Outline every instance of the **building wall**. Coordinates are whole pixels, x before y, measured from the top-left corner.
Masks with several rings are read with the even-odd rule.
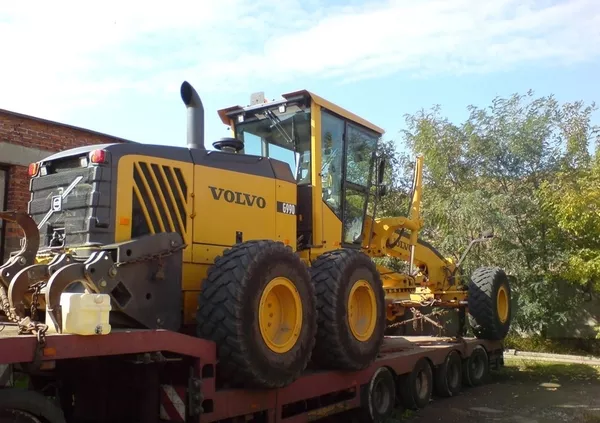
[[[130,141],[93,131],[45,120],[0,109],[0,172],[5,171],[0,177],[0,207],[6,210],[27,210],[27,203],[30,197],[27,170],[28,164],[42,159],[56,152],[80,146],[98,144]],[[5,258],[12,251],[18,250],[20,246],[21,230],[9,222],[0,232],[0,256]],[[7,191],[3,194],[2,177],[5,172],[7,176]]]

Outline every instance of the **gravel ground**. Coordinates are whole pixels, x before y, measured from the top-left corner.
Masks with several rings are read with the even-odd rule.
[[[490,383],[477,388],[466,389],[457,397],[446,399],[433,399],[429,406],[414,413],[399,411],[394,421],[408,423],[442,422],[446,423],[471,422],[557,423],[562,422],[600,422],[600,368],[582,364],[570,364],[526,361],[521,359],[506,360],[506,366],[501,372],[494,372]]]

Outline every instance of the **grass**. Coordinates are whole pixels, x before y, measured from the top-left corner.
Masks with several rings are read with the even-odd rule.
[[[525,338],[513,335],[509,335],[505,340],[504,344],[506,349],[515,349],[521,351],[574,355],[593,356],[600,357],[600,340],[590,339],[548,339],[538,336],[534,336]]]
[[[499,381],[507,377],[511,379],[530,380],[537,380],[541,379],[548,380],[579,381],[600,381],[600,366],[594,366],[586,364],[570,363],[560,363],[545,361],[539,361],[509,357],[505,359],[505,366],[492,377]]]

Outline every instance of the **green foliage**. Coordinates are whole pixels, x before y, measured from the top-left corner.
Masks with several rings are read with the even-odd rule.
[[[557,227],[569,253],[565,262],[561,264],[561,274],[566,280],[583,285],[592,284],[600,291],[600,161],[596,158],[593,162],[585,161],[587,165],[576,167],[569,166],[557,173],[553,179],[545,182],[541,189],[541,193],[546,211],[555,215]]]
[[[535,335],[527,337],[522,337],[512,334],[505,339],[504,346],[508,349],[514,349],[518,351],[535,352],[555,354],[563,354],[600,357],[600,342],[592,339],[588,340],[573,340],[569,341],[564,339],[560,340],[547,339],[539,335]]]
[[[422,210],[425,226],[422,235],[448,256],[459,257],[470,241],[486,229],[492,229],[496,236],[494,240],[478,245],[472,249],[464,265],[467,274],[480,265],[500,265],[513,277],[513,292],[518,308],[514,328],[543,333],[549,326],[566,322],[583,299],[569,284],[585,284],[591,280],[598,281],[600,274],[600,159],[589,154],[588,147],[597,130],[590,122],[595,105],[587,106],[580,102],[560,104],[553,96],[535,98],[531,91],[523,95],[514,94],[508,98],[496,98],[488,108],[469,106],[469,118],[463,124],[456,124],[443,117],[439,106],[406,116],[406,128],[402,133],[409,156],[393,151],[395,170],[388,175],[395,192],[382,202],[378,214],[406,215],[410,188],[396,178],[403,178],[410,183],[412,155],[424,154],[424,186]],[[392,152],[389,143],[383,147]]]

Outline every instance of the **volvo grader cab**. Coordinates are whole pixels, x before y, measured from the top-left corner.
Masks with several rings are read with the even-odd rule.
[[[204,140],[204,109],[199,95],[187,81],[181,85],[181,97],[187,109],[187,146],[167,146],[127,143],[86,146],[56,153],[29,167],[31,196],[27,210],[3,212],[0,217],[21,226],[24,236],[21,249],[0,266],[0,297],[6,318],[19,324],[22,334],[63,332],[70,313],[61,309],[61,297],[68,293],[100,293],[110,296],[112,331],[133,328],[174,330],[216,342],[218,354],[218,380],[226,386],[281,387],[293,382],[309,367],[320,369],[358,370],[369,366],[379,353],[387,326],[401,318],[405,310],[427,306],[452,308],[467,313],[476,337],[502,340],[511,320],[510,287],[503,269],[482,267],[466,278],[459,264],[446,258],[420,237],[423,157],[417,155],[408,216],[377,216],[377,203],[386,192],[383,182],[386,160],[377,150],[383,129],[306,90],[284,94],[280,100],[268,101],[261,94],[252,96],[250,105],[230,107],[217,111],[221,121],[231,129],[232,135],[212,143],[213,149],[207,149]],[[381,266],[377,258],[392,257],[408,264],[404,274]]]

